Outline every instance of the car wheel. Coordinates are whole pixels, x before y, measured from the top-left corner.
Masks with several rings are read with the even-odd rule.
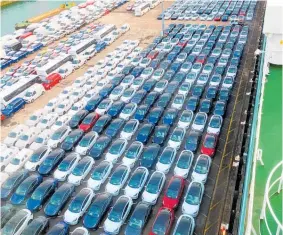
[[[43,206],[41,204],[38,209],[39,210],[41,210]]]
[[[61,209],[58,213],[58,216],[62,215],[61,214]]]

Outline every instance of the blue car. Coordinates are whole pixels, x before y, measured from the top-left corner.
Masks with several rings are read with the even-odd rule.
[[[151,91],[155,84],[156,84],[156,80],[154,79],[149,79],[147,80],[146,80],[142,87],[142,89],[146,91],[147,92]]]
[[[171,93],[163,93],[159,98],[156,105],[157,107],[161,107],[165,109],[169,103],[171,99]]]
[[[202,85],[195,85],[194,87],[193,85],[192,92],[192,96],[199,97],[201,97],[204,90],[204,86]]]
[[[142,90],[137,91],[134,95],[131,100],[131,103],[136,103],[137,105],[140,104],[146,95],[147,93],[146,91],[142,89]]]
[[[110,123],[112,119],[110,115],[104,114],[106,115],[101,116],[96,122],[92,129],[92,131],[94,131],[99,134],[101,134],[104,130]]]
[[[199,112],[203,112],[209,114],[212,104],[211,100],[209,99],[205,99],[200,102]]]
[[[61,211],[64,207],[67,202],[71,197],[73,193],[75,190],[75,185],[69,183],[65,183],[59,187],[51,197],[44,208],[44,213],[48,216],[55,216],[61,213]]]
[[[158,69],[156,68],[158,67],[160,63],[160,59],[154,59],[154,61],[153,59],[148,67],[150,67],[154,69]]]
[[[151,213],[151,205],[145,202],[140,202],[135,208],[127,224],[124,235],[142,235],[143,233],[143,229],[147,222],[150,217]],[[138,223],[135,221],[139,221]]]
[[[115,85],[111,83],[109,83],[106,85],[100,90],[99,95],[103,98],[105,98],[109,96],[113,89],[114,89]]]
[[[116,120],[115,118],[107,128],[105,131],[105,134],[110,137],[115,137],[122,128],[125,122],[125,120],[121,118],[117,118]]]
[[[132,75],[136,78],[141,75],[142,71],[143,73],[144,68],[140,66],[135,67],[132,71],[131,74]]]
[[[169,67],[172,61],[168,60],[165,60],[161,62],[158,68],[161,69],[167,70]]]
[[[49,175],[54,168],[57,167],[62,160],[65,155],[65,151],[62,149],[58,148],[49,153],[49,154],[45,159],[40,165],[38,169],[38,172],[42,175]]]
[[[183,82],[186,76],[186,73],[179,71],[181,72],[176,73],[172,81],[177,81],[179,84]]]
[[[219,101],[223,101],[227,102],[229,99],[230,94],[231,90],[228,88],[223,87],[219,92],[219,95],[218,99]]]
[[[153,91],[148,94],[147,95],[143,103],[143,104],[151,106],[154,104],[157,99],[159,95],[159,93],[155,91]]]
[[[68,124],[72,129],[74,129],[78,127],[86,116],[87,116],[89,112],[86,110],[81,110],[79,111],[73,115]]]
[[[143,152],[140,159],[140,166],[147,167],[145,168],[152,169],[155,165],[155,164],[157,161],[159,155],[160,149],[161,148],[160,145],[154,143],[149,145],[148,145]]]
[[[141,142],[145,144],[147,143],[153,131],[154,127],[154,125],[152,124],[144,124],[138,132],[137,137],[136,135],[136,140]]]
[[[160,125],[155,128],[155,132],[154,133],[152,142],[155,143],[159,145],[163,145],[165,143],[167,136],[169,132],[170,126],[168,125]]]
[[[119,115],[123,108],[124,108],[125,104],[123,101],[115,101],[109,109],[107,113],[109,115],[113,118],[115,118]]]
[[[29,199],[27,200],[26,205],[27,209],[28,209],[33,212],[39,210],[47,200],[55,191],[56,187],[57,189],[58,182],[56,179],[50,178],[41,183],[34,191]]]
[[[68,235],[70,230],[69,225],[64,222],[65,221],[61,221],[57,223],[47,231],[46,235]]]
[[[101,101],[102,101],[103,97],[99,95],[96,95],[90,99],[87,103],[85,107],[85,110],[89,111],[90,112],[96,111],[95,110],[98,106]]]
[[[163,124],[170,125],[170,126],[173,125],[174,122],[178,114],[178,110],[174,108],[171,108],[167,109],[164,113],[164,114],[162,118],[162,122]]]
[[[206,92],[205,98],[208,99],[215,99],[216,97],[217,91],[218,91],[217,87],[213,86],[209,86]]]
[[[170,52],[167,56],[167,58],[166,59],[171,62],[173,62],[176,58],[178,55],[178,53],[174,52]]]
[[[114,85],[115,87],[118,86],[125,77],[125,75],[123,74],[118,74],[112,79],[111,79],[110,83]]]
[[[224,101],[217,101],[215,104],[213,112],[214,115],[218,115],[223,116],[225,115],[226,107],[226,102]]]
[[[179,88],[180,83],[177,81],[172,81],[170,82],[169,82],[164,92],[166,93],[170,93],[171,95],[176,92],[177,88]]]
[[[169,69],[175,71],[173,72],[177,72],[180,68],[182,64],[181,62],[176,61],[172,63]]]
[[[173,77],[175,73],[175,71],[171,70],[167,70],[164,74],[162,78],[163,79],[168,81],[169,83]]]
[[[129,74],[130,74],[134,67],[134,66],[130,64],[130,65],[125,66],[122,70],[121,73],[125,75],[125,76]]]
[[[21,183],[22,182],[28,177],[28,173],[30,173],[26,170],[19,170],[8,177],[6,181],[1,185],[1,200],[7,200],[8,198]]]
[[[97,43],[95,47],[95,50],[98,52],[103,51],[101,50],[105,49],[106,45],[107,46],[106,42],[102,41],[101,41]]]
[[[26,51],[19,51],[17,52],[13,55],[11,59],[13,63],[17,62],[22,59],[25,58],[28,54],[28,52]]]
[[[154,124],[154,125],[158,123],[159,120],[163,113],[164,109],[165,108],[160,107],[156,107],[154,108],[150,111],[150,112],[148,116],[148,122]]]
[[[90,149],[88,153],[88,155],[95,159],[99,159],[103,153],[106,148],[110,145],[111,139],[110,137],[106,136],[103,135],[98,138],[94,144]]]
[[[190,132],[185,143],[185,149],[188,150],[192,151],[194,154],[197,150],[201,139],[201,135],[199,133],[195,132],[191,131],[193,132]]]
[[[3,114],[7,117],[11,117],[14,114],[20,110],[25,107],[26,101],[22,98],[16,98],[8,104],[5,108],[1,110],[2,114]]]
[[[133,118],[138,120],[138,121],[142,122],[145,118],[150,109],[150,106],[148,105],[140,105],[137,109],[133,117]]]
[[[43,180],[43,178],[41,175],[37,174],[33,174],[27,178],[18,186],[16,190],[13,194],[10,199],[11,204],[16,205],[18,205],[23,204],[23,203],[30,195],[35,189]]]
[[[97,229],[99,224],[102,220],[104,216],[110,207],[110,206],[112,202],[112,195],[108,193],[104,192],[106,193],[96,194],[94,198],[94,199],[87,212],[84,216],[83,221],[83,225],[88,229]]]

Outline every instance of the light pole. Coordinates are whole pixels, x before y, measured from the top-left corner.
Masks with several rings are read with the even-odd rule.
[[[165,28],[164,21],[164,0],[162,0],[162,31],[161,35],[163,38],[164,34],[164,26]]]

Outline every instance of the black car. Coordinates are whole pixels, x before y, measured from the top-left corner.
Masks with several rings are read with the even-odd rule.
[[[69,122],[69,126],[73,129],[77,128],[83,120],[88,114],[89,112],[86,110],[82,110],[78,111],[76,114],[75,113],[72,117]]]
[[[96,194],[94,198],[94,199],[87,212],[84,216],[83,218],[83,222],[84,226],[88,229],[97,229],[104,216],[108,210],[112,202],[112,195],[108,193],[104,192],[106,193]]]
[[[110,145],[111,141],[111,138],[107,136],[103,135],[98,138],[94,144],[90,149],[88,153],[89,156],[95,159],[99,159],[102,155],[106,148]]]
[[[171,94],[169,93],[163,93],[159,98],[156,105],[158,107],[166,108],[169,103],[171,99]]]
[[[155,128],[155,130],[152,142],[157,144],[162,145],[164,144],[168,135],[170,127],[169,125],[160,125]]]
[[[110,115],[104,114],[106,115],[101,116],[96,122],[92,129],[92,131],[94,131],[98,133],[99,134],[101,134],[106,128],[110,123],[112,119]]]
[[[65,155],[65,151],[63,149],[59,148],[58,148],[56,149],[55,149],[51,152],[49,154],[40,165],[38,169],[38,172],[42,175],[49,175],[53,169],[55,169],[60,163],[63,159]]]
[[[49,219],[43,216],[40,216],[36,218],[23,230],[24,231],[20,234],[23,235],[36,235],[45,234],[49,226]]]
[[[160,145],[153,143],[154,144],[149,144],[145,149],[142,154],[140,159],[140,166],[147,167],[145,168],[152,169],[157,161],[159,155],[160,149],[161,148]]]
[[[153,92],[148,93],[143,103],[147,105],[152,106],[154,104],[157,99],[159,95],[159,93],[155,91],[151,91]]]
[[[79,142],[83,136],[84,135],[84,131],[80,129],[76,129],[69,133],[69,134],[64,140],[61,145],[61,148],[65,151],[70,151],[74,149],[75,147]]]
[[[107,112],[107,114],[111,116],[113,118],[117,117],[119,115],[123,108],[124,108],[125,104],[123,101],[115,101],[111,106]]]
[[[96,95],[90,99],[87,103],[85,107],[85,111],[86,110],[90,112],[93,112],[98,106],[101,101],[102,101],[103,97],[99,95]]]
[[[191,131],[193,132],[190,132],[186,140],[185,145],[185,149],[188,150],[193,151],[191,152],[196,152],[198,148],[201,138],[201,135],[199,133],[195,132]]]
[[[114,119],[111,123],[107,128],[105,131],[105,134],[110,137],[112,138],[115,137],[122,128],[125,122],[125,120],[120,118],[116,118],[118,119]]]
[[[139,235],[143,234],[143,229],[149,218],[151,213],[151,205],[145,202],[140,202],[135,208],[127,224],[124,234],[127,235]]]
[[[118,86],[124,78],[126,76],[123,74],[118,74],[112,79],[111,80],[111,85],[114,85],[114,87]]]
[[[22,182],[28,177],[28,173],[30,173],[26,170],[18,170],[11,175],[2,183],[1,188],[1,200],[7,200],[9,196],[13,193],[20,184]]]
[[[10,204],[6,204],[6,205],[1,207],[1,228],[5,227],[4,226],[9,220],[17,211],[17,208],[14,206]]]

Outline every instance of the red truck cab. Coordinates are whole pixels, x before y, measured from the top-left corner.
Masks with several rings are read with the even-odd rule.
[[[45,89],[45,90],[49,90],[61,81],[62,79],[61,75],[57,73],[53,73],[49,75],[48,75],[42,84]]]

